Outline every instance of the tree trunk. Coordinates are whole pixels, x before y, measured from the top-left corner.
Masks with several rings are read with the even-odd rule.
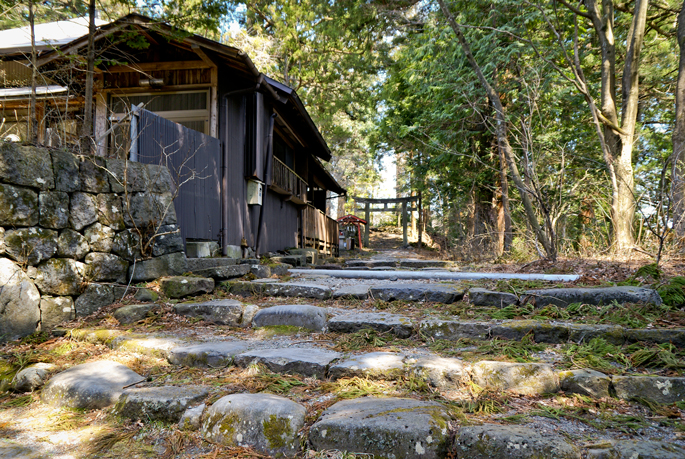
[[[94,63],[95,59],[94,40],[96,30],[95,25],[95,0],[89,0],[89,31],[87,49],[87,66],[85,92],[84,123],[82,130],[81,148],[83,154],[91,154],[93,147],[92,137],[93,133],[93,99],[94,77]]]
[[[589,15],[599,39],[602,56],[601,112],[607,148],[605,159],[612,181],[612,216],[614,247],[616,251],[622,252],[634,246],[633,220],[635,212],[634,185],[634,176],[632,162],[632,152],[638,109],[639,81],[638,73],[640,57],[645,31],[649,0],[636,0],[634,14],[627,40],[627,48],[622,80],[622,101],[620,125],[618,117],[615,80],[616,70],[616,50],[614,38],[614,12],[612,0],[601,0],[601,6],[594,0],[588,0],[586,3]]]
[[[515,161],[513,149],[508,140],[506,114],[498,94],[485,77],[480,67],[476,61],[458,23],[445,5],[444,0],[438,0],[441,8],[456,36],[466,57],[477,76],[496,112],[496,135],[500,146],[503,150],[508,167],[522,200],[528,221],[537,239],[544,248],[546,256],[552,260],[556,260],[556,249],[553,238],[549,237],[540,225],[528,191],[524,184]]]
[[[673,149],[673,184],[672,197],[674,209],[673,215],[674,231],[682,243],[685,237],[685,1],[678,16],[677,37],[680,55],[677,83],[675,97],[675,126],[672,137]]]
[[[29,0],[29,20],[31,40],[31,67],[32,71],[31,76],[31,89],[27,135],[29,143],[34,144],[37,140],[38,123],[37,116],[37,97],[36,93],[37,77],[37,52],[35,42],[35,33],[34,2],[33,0]]]

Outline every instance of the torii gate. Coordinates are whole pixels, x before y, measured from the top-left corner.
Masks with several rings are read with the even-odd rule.
[[[419,196],[409,196],[411,197],[395,198],[379,199],[356,197],[352,197],[356,204],[364,204],[364,207],[356,207],[354,211],[364,211],[365,215],[365,221],[370,222],[370,212],[396,212],[401,211],[402,215],[403,235],[403,245],[408,246],[407,221],[407,211],[413,212],[417,210],[413,203],[419,200]],[[364,246],[368,248],[369,242],[369,230],[370,224],[365,225],[364,240]],[[383,203],[383,208],[373,208],[370,206]],[[421,225],[419,225],[419,240],[421,240]],[[388,204],[395,204],[396,207],[388,208]],[[411,203],[411,208],[407,208],[407,203]],[[401,203],[401,207],[397,206]]]

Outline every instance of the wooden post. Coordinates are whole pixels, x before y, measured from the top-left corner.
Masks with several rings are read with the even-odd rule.
[[[366,201],[365,206],[365,219],[366,221],[364,239],[364,247],[368,248],[369,244],[369,238],[370,216],[370,203]]]
[[[420,250],[422,246],[423,221],[422,208],[422,194],[420,190],[418,193],[418,249]]]
[[[402,217],[403,237],[403,244],[405,247],[408,246],[408,236],[407,232],[408,228],[407,207],[407,202],[406,200],[402,202],[402,212],[401,219]]]

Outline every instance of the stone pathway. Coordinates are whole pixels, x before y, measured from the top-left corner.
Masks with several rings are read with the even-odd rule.
[[[456,320],[430,313],[427,308],[462,303],[470,308],[543,307],[549,305],[563,309],[579,301],[587,304],[662,303],[655,290],[635,288],[525,290],[517,295],[450,283],[413,281],[387,282],[338,280],[322,275],[285,282],[268,279],[256,281],[227,281],[241,265],[198,266],[214,274],[208,279],[193,277],[166,278],[161,284],[167,298],[204,294],[203,300],[177,302],[170,307],[152,303],[131,304],[114,311],[111,319],[125,327],[69,329],[70,342],[87,343],[172,367],[163,378],[155,378],[108,359],[97,359],[60,371],[52,366],[31,366],[15,377],[15,390],[39,390],[42,403],[54,407],[106,410],[131,422],[174,424],[213,445],[250,449],[272,457],[329,457],[335,451],[391,458],[666,458],[685,458],[683,414],[685,407],[685,377],[665,367],[602,373],[590,368],[568,369],[562,354],[569,346],[601,341],[617,347],[639,342],[645,346],[668,345],[685,348],[685,328],[633,328],[616,325],[528,319]],[[171,311],[189,324],[173,332],[142,332],[139,326],[148,316]],[[445,268],[445,262],[387,259],[348,261],[349,267]],[[501,360],[481,350],[482,343],[513,347],[525,341],[541,346],[537,354]],[[608,420],[604,405],[627,411],[662,413],[644,420],[643,427],[627,436],[619,414]],[[0,459],[9,453],[40,457],[32,448],[0,441]],[[383,312],[372,307],[396,303],[419,313],[403,313],[402,307]],[[242,297],[205,299],[210,292],[230,293]],[[200,321],[209,333],[195,334],[192,323]],[[515,407],[526,405],[533,414],[524,414]],[[574,410],[577,404],[590,407],[583,411]],[[313,304],[287,303],[309,299]],[[185,380],[173,375],[187,373]]]

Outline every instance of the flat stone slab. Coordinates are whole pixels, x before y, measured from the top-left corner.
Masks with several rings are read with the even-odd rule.
[[[404,268],[422,269],[431,268],[443,268],[447,267],[451,264],[447,261],[439,260],[413,259],[399,259],[399,267]]]
[[[639,440],[622,440],[612,441],[610,447],[604,448],[589,448],[587,454],[587,459],[611,459],[615,458],[622,459],[680,459],[685,458],[685,448],[676,444],[660,441],[652,441],[641,439]]]
[[[41,398],[44,403],[54,406],[87,409],[97,409],[106,407],[116,403],[123,392],[123,387],[145,379],[124,365],[112,361],[102,360],[75,366],[52,377],[41,393]]]
[[[480,426],[463,427],[459,429],[455,447],[458,457],[473,459],[530,459],[543,458],[566,459],[581,459],[581,453],[577,447],[569,442],[562,436],[554,434],[544,434],[529,428],[517,426],[509,426],[493,424],[484,424]]]
[[[169,352],[182,343],[180,340],[172,338],[148,336],[134,336],[123,335],[115,338],[106,344],[113,349],[124,350],[141,354],[162,358],[167,358]]]
[[[325,377],[329,366],[333,361],[342,357],[342,353],[316,348],[279,348],[277,349],[263,349],[244,352],[235,356],[235,365],[242,367],[247,367],[254,363],[259,363],[264,365],[270,370],[276,373],[294,373],[306,376],[315,376],[321,379]]]
[[[178,304],[174,305],[174,310],[176,314],[192,317],[199,317],[206,321],[221,325],[238,326],[247,326],[248,324],[243,325],[242,321],[243,311],[243,303],[236,300],[231,300],[223,299],[221,300],[213,300],[201,303],[192,303]]]
[[[427,319],[420,322],[420,332],[426,336],[436,339],[457,340],[462,338],[475,339],[487,339],[490,335],[490,329],[492,324],[487,322],[467,321],[455,321],[435,319]]]
[[[333,332],[348,333],[353,333],[362,329],[372,329],[381,332],[391,332],[401,338],[408,338],[413,333],[413,322],[407,317],[395,314],[382,313],[354,313],[337,316],[330,319],[328,323],[328,329]]]
[[[258,452],[278,457],[294,457],[301,449],[297,433],[304,425],[306,411],[303,406],[286,398],[264,393],[258,394],[235,394],[226,396],[220,399],[207,410],[201,429],[201,435],[210,441],[228,446],[252,447]]]
[[[167,358],[170,363],[176,365],[181,365],[189,367],[202,367],[219,368],[228,366],[233,362],[235,355],[245,351],[249,347],[247,343],[239,341],[223,341],[219,342],[211,342],[186,346],[182,346],[176,347],[169,351]]]
[[[114,414],[131,419],[142,419],[157,420],[165,422],[178,422],[183,414],[189,406],[195,405],[205,399],[209,393],[209,388],[201,386],[162,386],[131,389],[127,389],[120,397],[114,409]]]
[[[404,301],[424,301],[448,304],[461,300],[464,295],[464,291],[452,285],[436,284],[386,284],[378,286],[372,287],[370,293],[373,298],[379,299],[385,301],[393,301],[397,300]]]
[[[326,410],[310,430],[309,439],[315,450],[336,450],[354,453],[363,453],[378,457],[411,459],[416,458],[441,458],[446,456],[449,436],[448,429],[449,416],[444,408],[438,403],[402,398],[360,398],[338,402]]]
[[[373,259],[369,260],[349,260],[344,264],[348,267],[359,268],[357,267],[376,268],[393,268],[397,267],[398,263],[396,260],[390,259]]]
[[[603,373],[589,369],[578,369],[580,370],[560,371],[558,375],[561,390],[567,393],[575,393],[596,398],[610,397],[609,389],[611,382],[611,378]]]
[[[612,383],[618,398],[626,400],[630,400],[636,397],[641,397],[653,402],[664,404],[671,404],[676,402],[685,401],[685,377],[666,377],[644,376],[641,375],[637,376],[612,376]]]
[[[134,304],[121,307],[116,309],[113,314],[114,318],[118,320],[122,324],[129,324],[137,322],[145,318],[147,315],[153,308],[160,309],[159,305],[153,304]]]
[[[627,343],[642,342],[648,342],[660,344],[663,343],[671,343],[677,347],[685,347],[685,329],[681,328],[662,329],[655,328],[651,329],[624,329],[625,338]]]
[[[411,355],[406,358],[404,363],[420,378],[425,378],[431,386],[443,389],[456,389],[464,386],[470,379],[464,364],[461,360],[454,358],[447,358],[434,355]]]
[[[477,306],[486,306],[505,307],[513,304],[517,304],[519,300],[517,296],[511,293],[486,290],[482,288],[470,288],[468,294],[470,303]]]
[[[242,282],[236,281],[222,284],[225,289],[231,293],[241,295],[254,295],[273,296],[292,297],[311,298],[323,300],[331,297],[333,292],[331,288],[324,286],[313,284],[302,283],[268,282],[252,283],[254,282]]]
[[[604,304],[609,304],[615,301],[621,304],[626,303],[651,303],[659,305],[663,302],[657,291],[649,288],[629,286],[620,286],[616,287],[590,288],[564,288],[529,290],[524,292],[524,296],[537,307],[543,307],[550,304],[560,307],[566,307],[571,304],[578,303],[595,305]]]
[[[364,300],[368,298],[369,296],[370,285],[362,284],[355,284],[341,287],[333,292],[332,297],[335,299],[343,298]]]
[[[251,267],[247,264],[241,264],[237,265],[217,266],[199,269],[190,270],[195,274],[205,277],[212,278],[218,281],[237,278],[244,276],[250,272]]]
[[[213,278],[209,278],[188,276],[176,276],[159,279],[161,290],[170,298],[175,298],[173,299],[183,298],[187,296],[196,295],[204,293],[211,293],[214,291],[215,283]]]
[[[253,327],[276,326],[280,325],[300,327],[316,331],[323,331],[326,326],[326,309],[309,305],[281,305],[272,307],[261,309],[256,313],[252,321]]]
[[[44,385],[50,372],[56,367],[54,364],[44,363],[37,363],[29,366],[16,373],[12,384],[15,391],[24,392],[29,392],[37,389]]]
[[[523,395],[535,395],[558,392],[560,389],[557,377],[550,365],[539,363],[514,363],[495,361],[481,361],[473,365],[472,370],[474,383],[484,388],[491,388],[499,390],[504,390]]]
[[[332,379],[337,379],[345,377],[365,376],[372,377],[390,377],[404,372],[404,355],[395,353],[385,352],[375,352],[356,356],[333,365],[329,369],[329,377]]]

